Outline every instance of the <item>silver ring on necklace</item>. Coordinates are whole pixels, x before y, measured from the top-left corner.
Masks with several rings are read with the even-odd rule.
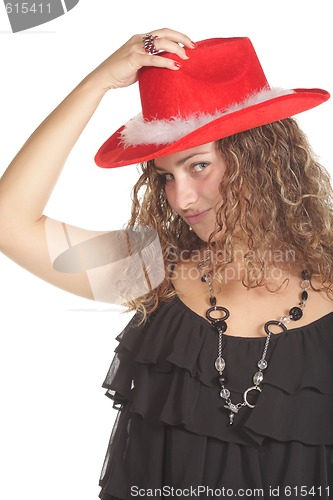
[[[248,393],[254,390],[256,390],[260,392],[262,392],[260,387],[257,385],[250,387],[244,392],[243,397],[245,405],[252,409],[255,408],[255,405],[249,403],[247,399],[247,397]]]

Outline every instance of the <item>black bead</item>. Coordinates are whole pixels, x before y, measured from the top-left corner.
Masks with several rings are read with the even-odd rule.
[[[224,333],[227,329],[227,324],[224,320],[220,319],[217,319],[213,321],[213,326],[216,330],[221,331]]]
[[[205,283],[207,278],[206,275],[204,275],[201,277],[201,281],[204,283]]]
[[[306,301],[308,298],[308,293],[305,289],[302,293],[302,297],[301,295],[302,301]]]
[[[302,310],[298,307],[293,307],[289,312],[289,314],[292,320],[299,320],[303,315],[303,314]]]
[[[301,274],[303,279],[305,280],[309,280],[310,278],[310,273],[308,271],[304,270],[303,270]]]
[[[223,387],[226,382],[226,380],[227,380],[225,376],[219,376],[218,379],[219,382],[222,387]]]
[[[211,297],[210,298],[210,303],[212,306],[216,306],[216,298],[217,297],[213,296]]]

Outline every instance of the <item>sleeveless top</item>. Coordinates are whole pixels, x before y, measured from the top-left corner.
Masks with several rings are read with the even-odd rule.
[[[276,498],[333,498],[333,312],[307,325],[272,335],[267,355],[268,367],[265,371],[260,393],[254,410],[245,406],[235,417],[233,425],[229,426],[229,412],[219,394],[218,374],[213,364],[217,356],[217,334],[208,321],[187,307],[179,298],[175,297],[172,301],[162,303],[143,325],[139,326],[136,314],[119,336],[114,358],[103,385],[118,411],[100,478],[100,500],[144,498],[216,498],[226,496],[242,496],[269,499]],[[231,392],[232,402],[242,402],[244,390],[252,385],[252,378],[264,348],[265,338],[249,338],[224,335],[223,354],[226,360],[227,387]]]

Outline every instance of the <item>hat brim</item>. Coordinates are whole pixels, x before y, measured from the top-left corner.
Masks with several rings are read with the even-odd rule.
[[[124,126],[117,130],[100,148],[95,157],[95,161],[98,166],[104,168],[115,168],[143,162],[156,158],[189,149],[251,129],[292,116],[315,107],[328,100],[330,95],[327,91],[320,89],[294,89],[293,93],[274,98],[239,110],[225,115],[197,129],[171,144],[146,144],[131,146],[125,146],[122,141],[121,134]]]

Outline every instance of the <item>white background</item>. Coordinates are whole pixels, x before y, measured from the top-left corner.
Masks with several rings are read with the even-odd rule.
[[[21,498],[39,500],[97,499],[99,475],[115,413],[100,387],[112,358],[116,336],[129,319],[111,306],[82,299],[48,285],[19,267],[0,254],[0,296],[1,300],[0,355],[0,497],[5,500]],[[331,59],[333,38],[329,9],[332,0],[282,0],[276,1],[224,0],[148,2],[133,0],[118,2],[110,0],[81,0],[74,9],[57,20],[25,32],[12,34],[2,2],[0,9],[0,174],[4,170],[25,140],[45,117],[83,77],[133,34],[166,27],[186,32],[194,41],[212,37],[249,36],[254,44],[270,84],[287,88],[318,87],[333,91]],[[69,157],[65,170],[47,207],[46,215],[77,226],[99,230],[119,228],[128,220],[130,189],[137,177],[135,165],[110,171],[96,168],[93,158],[98,148],[110,134],[139,111],[138,87],[134,86],[106,96]],[[331,101],[299,116],[299,121],[324,165],[333,172]]]

